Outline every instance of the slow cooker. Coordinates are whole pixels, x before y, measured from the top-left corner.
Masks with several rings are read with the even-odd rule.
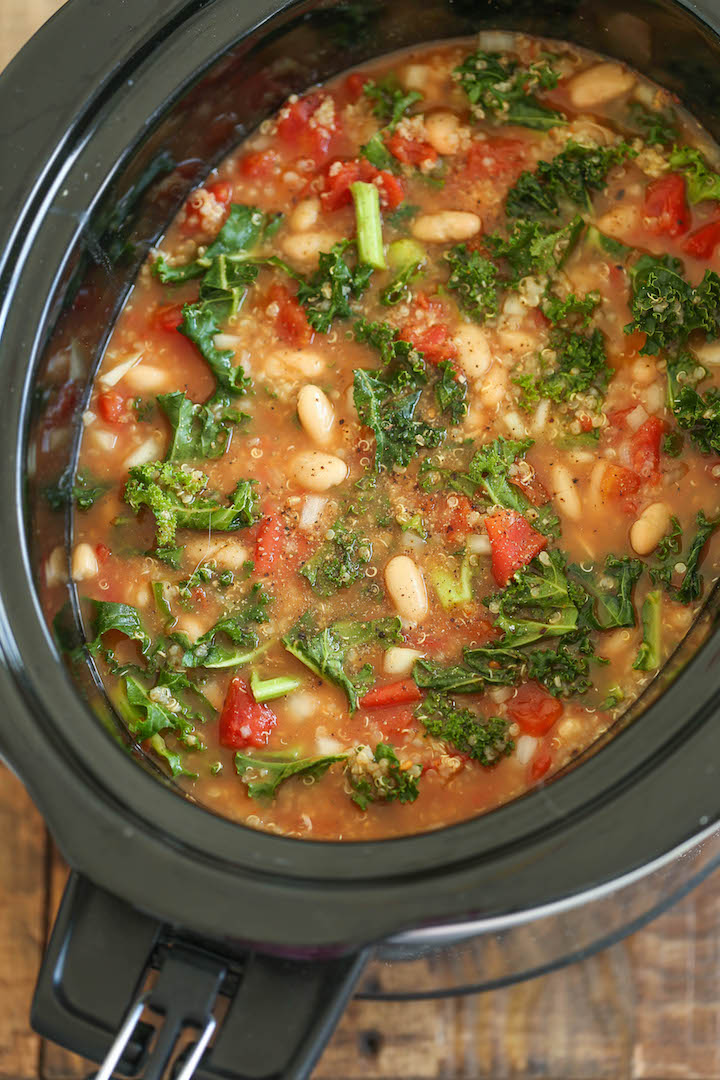
[[[566,39],[627,62],[672,91],[716,137],[720,137],[720,12],[711,4],[661,0],[496,0],[387,0],[266,2],[255,0],[69,0],[0,77],[0,357],[2,377],[0,503],[4,509],[0,587],[0,750],[26,784],[73,870],[38,984],[31,1020],[37,1031],[96,1061],[106,1060],[99,1077],[118,1071],[158,1078],[173,1055],[181,1078],[307,1077],[374,948],[399,962],[431,948],[472,949],[482,968],[483,941],[500,941],[476,986],[496,986],[571,959],[629,932],[712,869],[720,857],[718,765],[720,758],[717,587],[681,648],[613,732],[552,782],[484,817],[428,834],[370,843],[318,843],[257,832],[214,815],[174,790],[132,742],[107,703],[102,724],[88,702],[100,694],[90,672],[68,672],[42,614],[33,569],[34,504],[27,485],[29,443],[53,336],[71,314],[79,328],[76,364],[87,391],[112,325],[140,264],[188,193],[223,155],[289,95],[386,51],[491,27]],[[72,544],[72,518],[58,514],[56,543]],[[77,442],[58,451],[58,467],[72,464]]]

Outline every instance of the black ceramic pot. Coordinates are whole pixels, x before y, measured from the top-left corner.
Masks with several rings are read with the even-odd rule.
[[[235,0],[70,0],[0,77],[0,367],[3,391],[0,406],[0,505],[4,507],[0,577],[0,749],[22,778],[75,870],[38,988],[33,1020],[37,1030],[100,1061],[152,969],[157,973],[149,1003],[168,1018],[154,1048],[146,1024],[130,1031],[120,1066],[156,1077],[178,1027],[188,1022],[207,1033],[217,994],[229,1002],[225,1023],[194,1055],[202,1077],[306,1076],[360,971],[366,945],[400,933],[404,949],[452,940],[491,925],[498,932],[547,912],[568,912],[656,869],[713,827],[720,813],[717,636],[713,631],[715,594],[681,650],[613,738],[553,783],[482,818],[418,837],[362,844],[302,842],[260,833],[220,818],[179,795],[100,724],[63,666],[42,618],[31,568],[34,507],[26,492],[26,448],[49,340],[70,306],[88,312],[81,333],[87,385],[138,266],[188,192],[220,157],[289,95],[382,52],[496,26],[567,39],[628,62],[673,91],[716,137],[720,134],[720,14],[708,3],[688,5],[670,0],[499,0],[361,0],[354,2]],[[68,520],[59,524],[58,542],[71,540]]]

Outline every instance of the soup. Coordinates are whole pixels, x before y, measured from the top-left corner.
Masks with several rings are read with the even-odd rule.
[[[487,811],[547,780],[606,732],[653,678],[686,633],[716,575],[720,461],[719,326],[720,177],[715,147],[669,95],[618,64],[563,44],[507,34],[486,34],[479,40],[433,45],[382,60],[286,103],[195,191],[144,268],[112,334],[86,410],[77,476],[55,482],[51,429],[71,376],[71,349],[50,363],[57,385],[37,455],[36,483],[56,510],[73,499],[75,541],[68,568],[85,611],[87,642],[69,661],[93,658],[112,702],[139,746],[189,795],[215,811],[257,828],[314,839],[372,839],[437,828]],[[54,617],[66,598],[68,563],[63,547],[43,551],[41,578],[47,612]]]

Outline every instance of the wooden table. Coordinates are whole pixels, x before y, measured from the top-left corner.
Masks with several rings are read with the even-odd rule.
[[[716,876],[645,930],[599,955],[562,971],[501,991],[465,998],[406,1004],[352,1003],[315,1073],[317,1080],[460,1080],[540,1078],[555,1080],[716,1080],[720,1075],[720,877]],[[0,766],[0,1077],[10,1080],[77,1080],[90,1074],[91,1065],[35,1037],[28,1025],[30,999],[45,942],[67,873],[38,814],[18,781]],[[60,7],[60,0],[0,0],[0,70],[40,23]]]

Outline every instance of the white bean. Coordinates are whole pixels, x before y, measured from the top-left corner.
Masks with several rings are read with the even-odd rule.
[[[461,368],[470,381],[474,381],[483,376],[490,366],[491,362],[490,346],[485,331],[478,325],[467,323],[461,325],[459,329],[455,331],[453,338],[458,350],[458,357]]]
[[[322,356],[313,349],[305,349],[280,348],[274,352],[265,360],[263,373],[267,378],[280,380],[287,379],[309,378],[321,374],[325,366]]]
[[[572,477],[568,469],[563,464],[555,464],[552,469],[551,478],[553,489],[553,495],[558,505],[559,511],[571,520],[576,521],[581,517],[582,510],[580,500]]]
[[[720,365],[720,340],[711,341],[699,345],[694,348],[695,355],[700,362],[711,367]]]
[[[441,156],[454,155],[459,151],[467,140],[470,131],[461,124],[457,115],[449,110],[438,110],[425,116],[424,123],[426,140]]]
[[[146,464],[159,458],[163,452],[162,442],[159,435],[152,435],[137,446],[125,459],[123,464],[126,469],[139,465]]]
[[[292,474],[296,483],[307,490],[320,492],[325,491],[342,483],[348,475],[348,468],[345,462],[339,457],[318,451],[310,451],[296,455],[292,468]]]
[[[621,205],[613,208],[601,216],[596,223],[599,230],[603,233],[615,239],[626,240],[629,233],[638,228],[641,215],[639,207],[635,203],[626,205]]]
[[[500,363],[495,363],[488,372],[479,390],[479,394],[485,407],[490,408],[497,407],[506,396],[508,384],[508,373]]]
[[[322,389],[313,384],[308,384],[302,387],[298,396],[297,411],[302,426],[308,436],[319,446],[327,446],[332,438],[335,417],[333,405]]]
[[[521,357],[537,350],[539,346],[539,342],[538,335],[525,330],[503,330],[498,333],[498,338],[504,353],[510,354],[511,357],[515,359]]]
[[[428,83],[432,76],[432,70],[429,66],[422,64],[409,64],[400,70],[400,81],[406,90],[414,90],[425,91]]]
[[[399,615],[409,623],[418,623],[428,613],[428,596],[422,571],[409,556],[400,555],[392,558],[385,567],[385,583],[392,602]]]
[[[635,83],[635,76],[617,63],[603,62],[585,70],[570,80],[567,87],[570,99],[574,107],[580,109],[588,109],[608,102],[630,91]]]
[[[657,369],[655,361],[649,357],[639,357],[631,366],[631,374],[634,383],[641,386],[647,386],[654,382],[657,376]]]
[[[417,659],[421,658],[422,654],[420,651],[411,648],[392,646],[385,651],[384,658],[384,672],[390,676],[400,677],[410,675]]]
[[[96,576],[99,570],[99,566],[94,548],[89,544],[84,542],[77,545],[73,551],[72,562],[72,576],[75,581],[82,581]]]
[[[319,199],[313,197],[302,200],[298,203],[290,214],[288,222],[289,226],[293,232],[305,232],[310,229],[317,223],[320,212],[320,203]]]
[[[65,550],[61,545],[52,550],[46,561],[45,568],[45,577],[47,586],[50,587],[66,583],[68,578],[67,571],[67,558]]]
[[[667,531],[671,516],[671,509],[666,503],[656,502],[647,506],[633,524],[630,531],[630,542],[636,553],[640,555],[646,555],[653,551]]]
[[[420,241],[431,243],[446,243],[452,241],[462,241],[475,235],[480,231],[482,224],[480,217],[472,212],[447,210],[434,213],[421,215],[414,219],[411,227],[412,235]]]
[[[327,230],[318,230],[290,234],[285,236],[282,241],[282,248],[286,255],[300,262],[311,263],[316,263],[320,252],[328,252],[335,243],[341,238],[337,233]]]

